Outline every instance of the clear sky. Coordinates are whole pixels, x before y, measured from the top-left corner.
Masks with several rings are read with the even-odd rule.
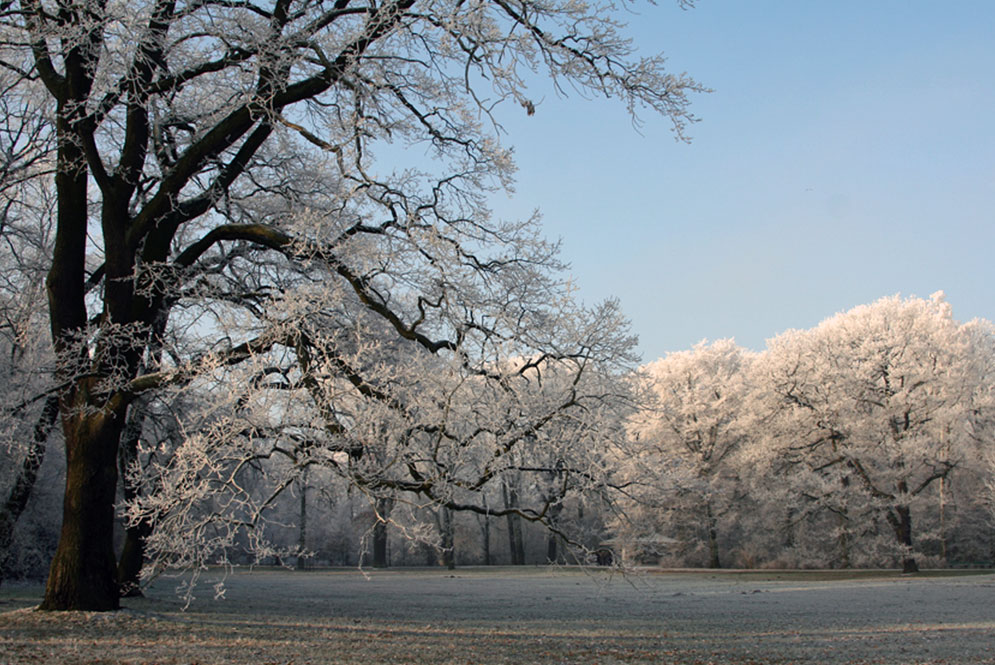
[[[637,132],[620,102],[558,96],[550,89],[536,88],[537,114],[506,112],[501,117],[520,165],[515,195],[494,197],[493,208],[501,217],[520,217],[539,207],[548,236],[562,239],[564,255],[587,303],[617,295],[640,338],[645,362],[702,340],[733,337],[744,346],[762,350],[767,339],[789,328],[808,328],[836,312],[892,294],[926,296],[943,289],[959,320],[995,316],[995,1],[909,1],[703,0],[686,12],[669,0],[656,5],[637,3],[628,30],[644,54],[664,52],[673,72],[685,71],[715,92],[693,98],[693,111],[702,120],[691,128],[692,144],[676,143],[666,119],[644,115],[645,123]]]

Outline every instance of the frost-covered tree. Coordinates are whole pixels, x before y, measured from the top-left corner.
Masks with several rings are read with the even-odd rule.
[[[324,357],[322,369],[366,397],[380,392],[383,417],[399,418],[403,410],[383,388],[394,381],[388,364],[353,366],[359,352],[388,338],[405,347],[404,356],[437,355],[449,371],[484,376],[496,356],[576,357],[579,364],[601,358],[559,338],[571,325],[563,319],[553,251],[534,236],[534,222],[500,223],[490,219],[482,203],[487,189],[509,184],[513,162],[492,131],[495,111],[504,100],[533,112],[522,77],[534,71],[594,94],[618,97],[634,112],[644,108],[671,117],[679,137],[688,119],[687,93],[700,88],[689,78],[667,74],[661,57],[639,58],[619,32],[610,8],[573,2],[280,0],[261,2],[150,0],[144,2],[25,0],[0,3],[0,66],[14,77],[3,92],[23,117],[51,119],[45,128],[55,142],[54,187],[58,203],[46,286],[68,472],[62,531],[43,602],[44,609],[111,609],[118,606],[112,534],[119,448],[129,406],[142,394],[186,385],[225,408],[249,409],[254,401],[235,380],[263,383],[273,357],[282,362],[303,345],[301,332],[311,315],[344,323],[321,331],[339,344],[352,326],[360,339]],[[229,414],[204,412],[189,435],[193,438],[230,437]],[[411,467],[408,483],[428,490],[431,476],[417,465],[442,463],[435,455]],[[404,164],[396,147],[412,147],[413,164]],[[330,437],[337,428],[326,412],[321,416]],[[375,445],[356,433],[346,445]],[[390,165],[378,165],[376,152],[390,152]],[[436,160],[418,171],[424,153]],[[374,458],[352,452],[359,465]]]
[[[852,539],[879,532],[879,523],[891,532],[891,549],[898,554],[906,571],[917,570],[915,516],[931,509],[935,502],[929,493],[966,461],[977,459],[972,416],[979,383],[979,357],[965,328],[953,319],[951,308],[939,293],[928,299],[890,297],[834,316],[810,331],[789,331],[770,341],[758,367],[771,418],[765,449],[786,467],[807,503],[803,510],[830,511],[840,519],[837,534],[845,566]]]
[[[249,387],[225,405],[212,398],[183,419],[187,430],[178,447],[144,450],[141,456],[151,462],[135,468],[132,480],[145,488],[130,506],[130,518],[157,524],[148,541],[152,574],[164,567],[199,569],[208,564],[228,563],[232,544],[248,537],[260,556],[279,554],[268,547],[266,528],[278,497],[297,484],[303,470],[317,466],[343,480],[367,500],[375,519],[445,552],[451,548],[446,511],[473,512],[486,517],[513,517],[541,523],[570,543],[579,540],[561,528],[557,507],[574,496],[609,491],[612,481],[607,446],[622,445],[621,426],[630,404],[623,370],[632,359],[614,353],[628,350],[631,342],[610,333],[624,334],[623,322],[611,308],[576,332],[583,336],[571,342],[564,330],[556,337],[578,351],[570,357],[533,356],[469,367],[461,354],[448,359],[419,351],[408,357],[369,346],[347,356],[344,342],[310,346],[306,371],[296,362],[277,372],[278,360],[272,352],[227,369],[218,386],[199,386],[209,393],[231,384]],[[438,516],[442,540],[404,522],[404,516],[425,509]],[[492,498],[512,483],[520,490],[510,504],[495,506]],[[567,318],[574,324],[583,320],[580,311]],[[264,383],[253,383],[251,377],[268,376]],[[376,523],[367,535],[376,542]],[[248,372],[243,378],[227,376],[232,372]]]
[[[643,367],[639,377],[648,395],[645,405],[629,421],[630,436],[635,437],[638,453],[625,462],[627,476],[637,500],[630,509],[631,530],[642,531],[704,547],[704,564],[717,569],[721,565],[719,523],[721,515],[735,505],[738,475],[733,459],[749,435],[750,418],[745,409],[750,397],[749,368],[753,355],[727,339],[711,343],[701,342],[688,351],[675,352]]]

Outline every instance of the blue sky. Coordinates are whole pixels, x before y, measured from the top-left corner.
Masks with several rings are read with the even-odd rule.
[[[617,295],[640,337],[645,362],[701,340],[733,337],[744,346],[760,350],[767,339],[788,328],[808,328],[836,312],[895,293],[924,296],[943,289],[959,320],[995,316],[995,2],[701,0],[689,12],[663,0],[634,6],[629,31],[643,54],[664,52],[672,71],[685,71],[715,92],[694,96],[693,109],[701,121],[690,129],[691,145],[675,142],[666,119],[645,115],[637,132],[619,101],[565,97],[539,84],[531,93],[540,102],[534,116],[506,111],[501,117],[519,166],[515,196],[495,195],[491,205],[500,217],[520,217],[539,207],[548,236],[562,239],[564,253],[585,302]]]

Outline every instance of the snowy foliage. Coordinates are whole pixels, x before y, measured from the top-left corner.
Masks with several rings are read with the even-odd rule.
[[[913,559],[912,511],[919,511],[937,485],[966,461],[977,458],[971,433],[973,400],[978,384],[978,362],[963,327],[953,320],[950,307],[939,293],[928,300],[887,298],[833,317],[808,332],[789,332],[771,341],[763,367],[776,414],[771,450],[796,473],[804,471],[823,480],[805,493],[816,504],[837,514],[844,529],[869,519],[888,525],[894,533],[896,549],[908,563]]]
[[[738,502],[738,472],[734,459],[749,434],[746,406],[749,398],[749,369],[753,355],[729,340],[720,340],[709,344],[703,341],[688,351],[676,352],[643,367],[638,379],[647,393],[646,405],[629,420],[629,431],[638,453],[624,462],[624,473],[633,487],[632,494],[635,499],[620,527],[625,532],[641,532],[647,552],[668,553],[685,561],[718,568],[721,564],[718,520]]]
[[[750,355],[726,340],[670,355],[641,369],[652,399],[629,421],[639,454],[623,464],[634,488],[629,520],[620,525],[620,538],[638,550],[640,541],[662,545],[655,554],[678,564],[717,565],[720,542],[734,555],[721,557],[733,565],[858,566],[902,565],[913,570],[919,560],[935,565],[991,561],[992,530],[978,513],[991,507],[993,369],[995,336],[988,321],[957,322],[941,293],[928,299],[891,297],[831,317],[813,329],[789,331],[771,339],[765,352]]]

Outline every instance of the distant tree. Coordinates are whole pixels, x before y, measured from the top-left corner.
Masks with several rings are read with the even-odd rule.
[[[728,339],[711,343],[701,342],[691,350],[672,353],[643,367],[640,378],[648,393],[646,405],[630,419],[629,433],[637,439],[638,456],[629,461],[629,479],[638,487],[650,488],[639,496],[650,508],[634,507],[644,528],[666,538],[679,537],[705,546],[707,566],[715,568],[721,567],[718,524],[720,516],[734,504],[738,471],[731,461],[750,433],[745,408],[749,395],[749,366],[754,356]]]
[[[938,293],[929,300],[886,298],[832,317],[810,331],[789,331],[772,340],[762,359],[760,395],[766,395],[775,417],[767,431],[769,451],[789,465],[787,471],[805,486],[801,493],[813,504],[833,511],[840,517],[843,539],[878,520],[889,527],[904,570],[917,571],[913,511],[924,508],[928,492],[969,460],[977,459],[976,442],[972,437],[972,406],[978,386],[978,359],[970,337],[953,318],[951,308]]]
[[[505,353],[598,360],[598,353],[560,344],[539,319],[555,317],[564,292],[548,274],[557,267],[550,247],[536,240],[533,225],[492,222],[481,204],[484,191],[509,184],[513,163],[488,130],[492,112],[504,99],[534,111],[521,76],[538,69],[561,85],[619,98],[632,112],[644,107],[671,118],[679,137],[688,119],[687,94],[701,87],[686,77],[667,74],[661,57],[639,58],[617,31],[608,7],[526,0],[422,5],[420,0],[377,2],[278,0],[264,3],[158,0],[134,2],[24,0],[0,3],[0,67],[12,77],[3,91],[22,118],[40,117],[55,144],[54,181],[57,210],[46,284],[67,469],[63,524],[42,607],[49,610],[108,610],[119,606],[112,542],[118,454],[130,405],[144,393],[186,385],[213,399],[207,385],[244,401],[244,386],[214,383],[217,379],[259,381],[268,365],[234,373],[235,365],[267,362],[301,346],[300,324],[315,312],[339,309],[361,334],[392,339],[484,375],[499,345]],[[435,158],[435,174],[402,168],[379,173],[372,155],[392,142]],[[324,368],[362,393],[382,390],[388,379],[375,380],[333,352]],[[205,439],[224,429],[221,416],[191,435]],[[407,483],[429,490],[418,461]]]

